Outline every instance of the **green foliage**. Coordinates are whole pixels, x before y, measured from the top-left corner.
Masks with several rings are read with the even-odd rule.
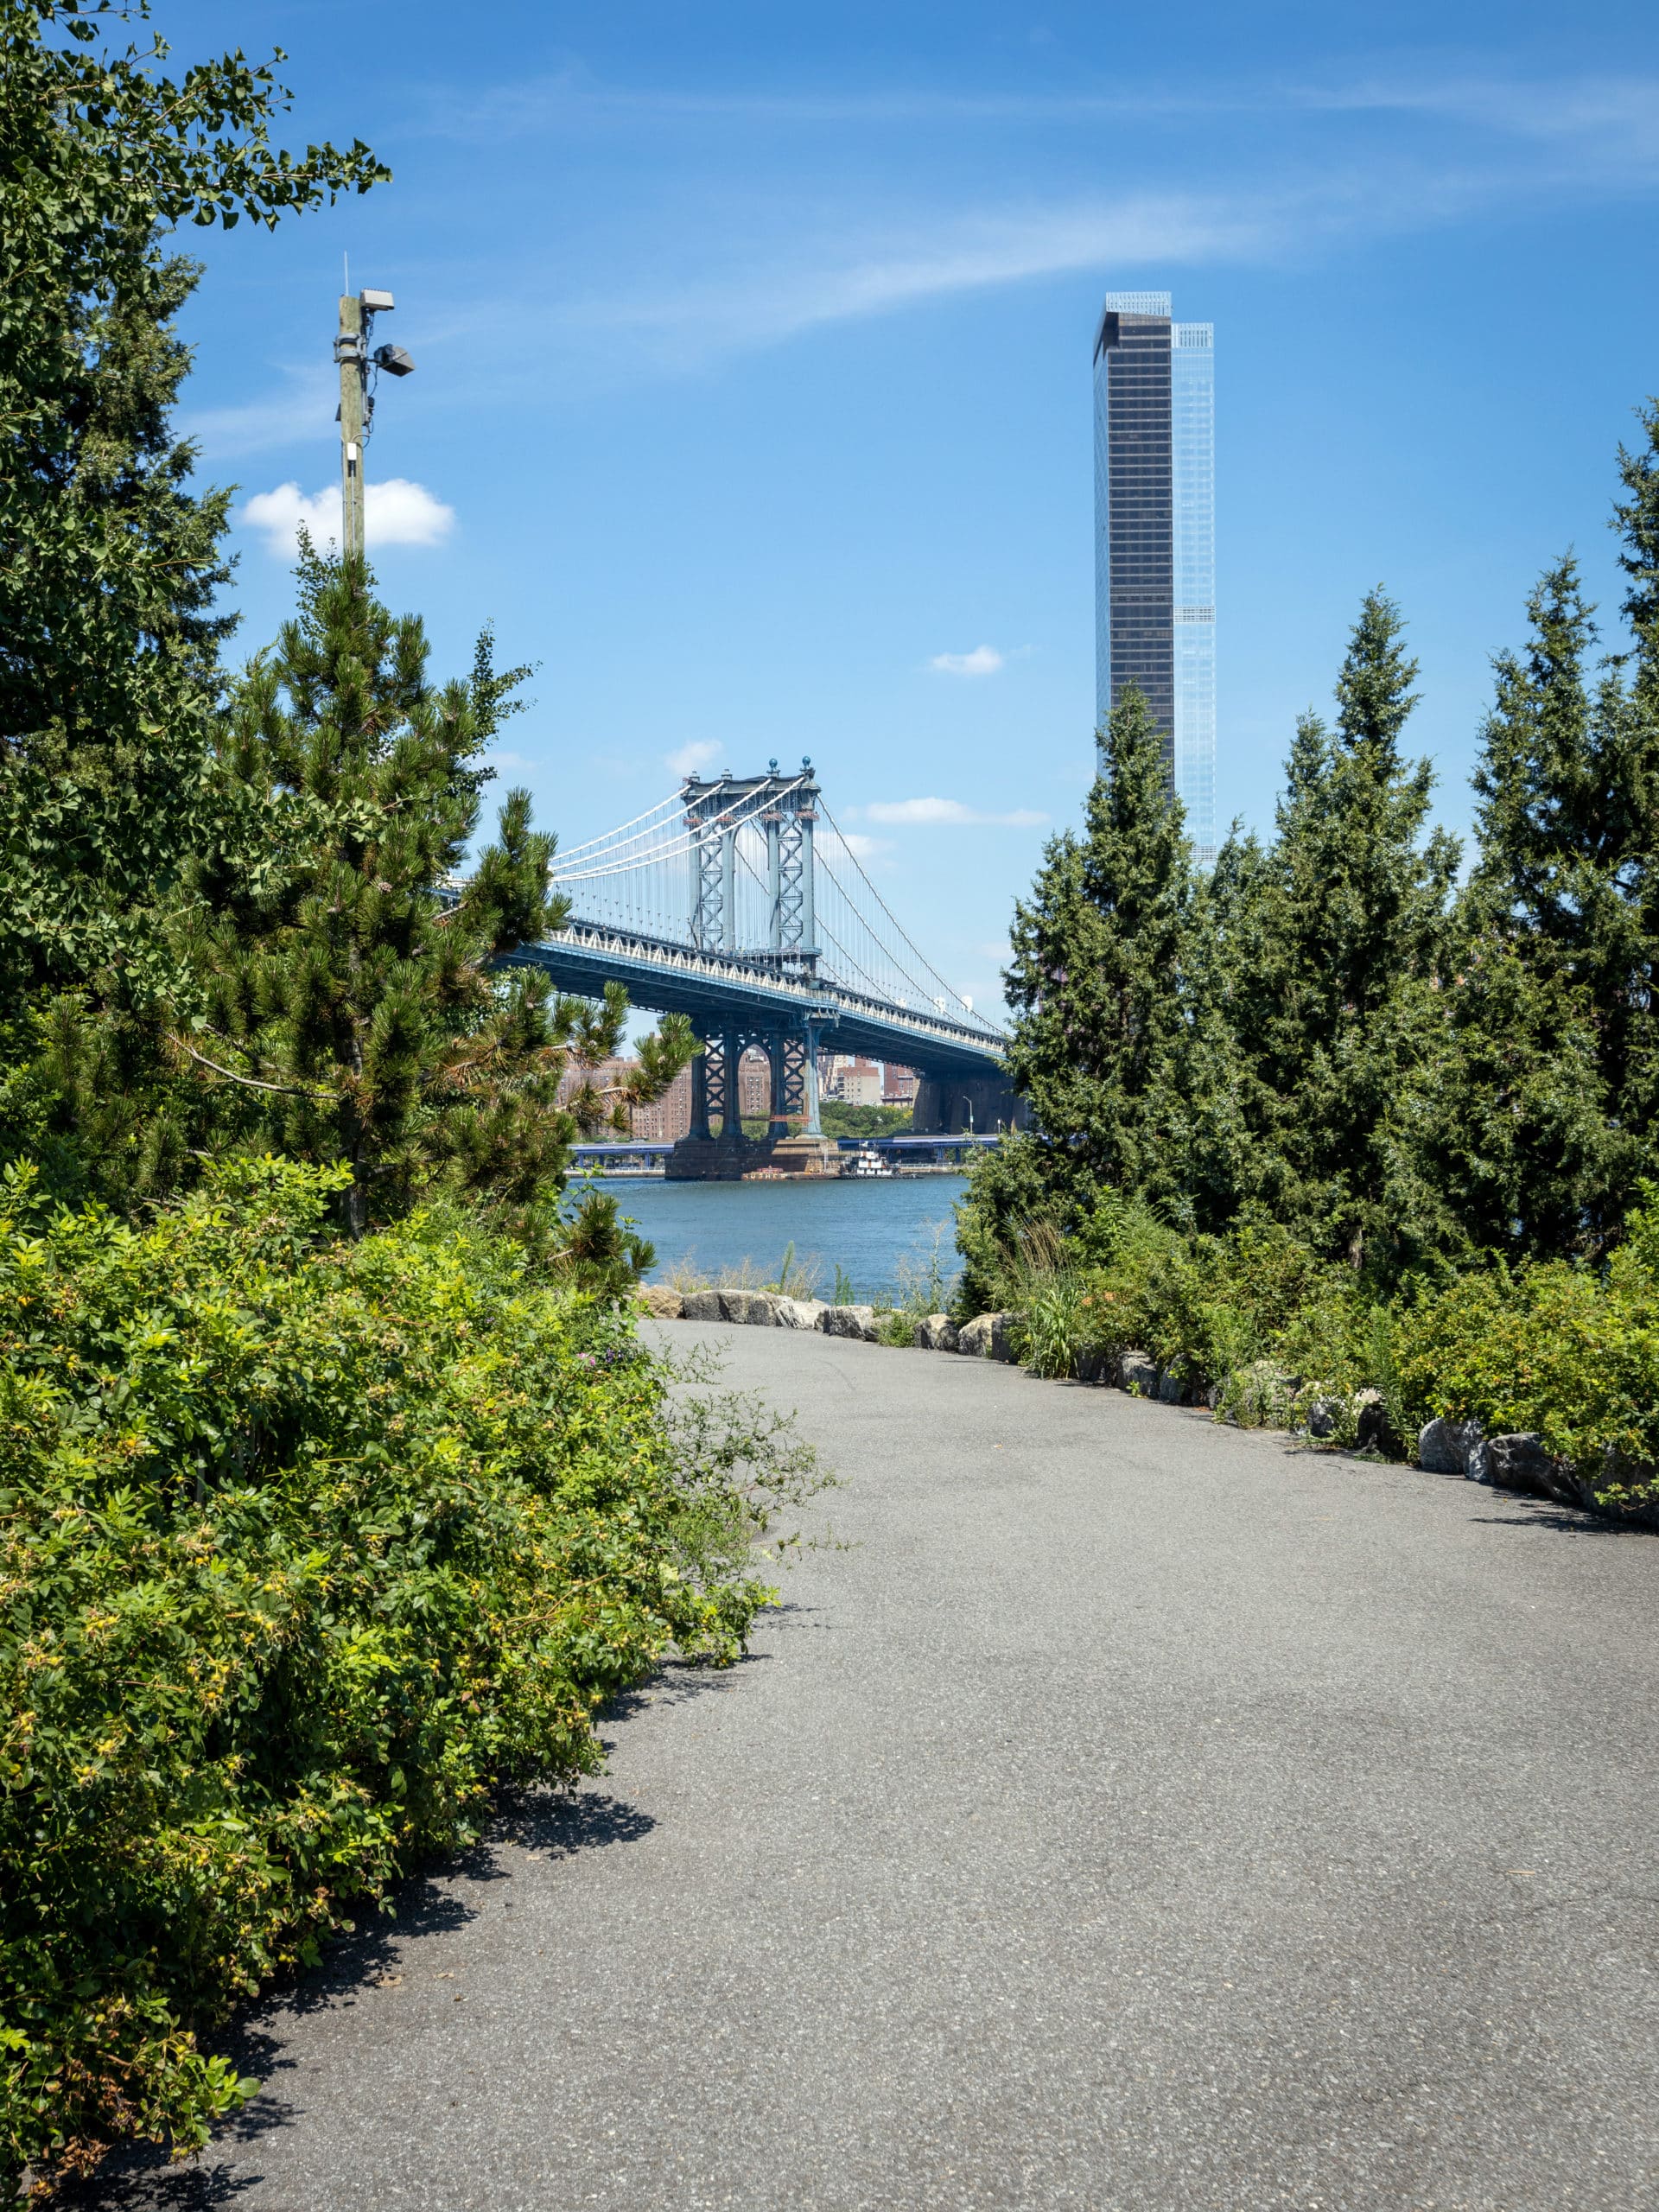
[[[182,1207],[136,1230],[100,1211],[44,1213],[15,1167],[0,1232],[0,2171],[86,2170],[112,2139],[166,2135],[185,2148],[248,2091],[192,2039],[272,1974],[307,1961],[349,1910],[379,1899],[417,1856],[472,1834],[491,1787],[512,1777],[574,1777],[597,1767],[596,1708],[670,1650],[721,1662],[737,1652],[766,1594],[750,1564],[753,1538],[814,1485],[809,1461],[769,1415],[671,1391],[617,1311],[537,1281],[521,1253],[462,1215],[419,1214],[362,1243],[332,1241],[326,1223],[346,1172],[262,1162],[228,1166]]]
[[[0,296],[0,870],[8,891],[0,926],[0,1003],[12,1007],[25,993],[92,981],[118,1006],[153,988],[166,971],[154,933],[154,907],[198,815],[217,642],[230,625],[211,606],[226,573],[219,552],[228,497],[189,492],[194,448],[172,435],[167,415],[189,356],[170,327],[199,272],[163,246],[164,232],[182,221],[231,227],[243,213],[268,226],[386,175],[365,147],[313,146],[301,157],[271,148],[267,131],[289,98],[270,72],[233,54],[166,76],[165,45],[104,47],[103,29],[148,18],[143,2],[117,10],[62,0],[0,0],[0,225],[5,238],[6,283]]]
[[[863,1139],[887,1136],[909,1132],[913,1117],[909,1107],[850,1104],[836,1100],[826,1100],[820,1106],[820,1122],[823,1135],[833,1138],[848,1137]]]
[[[1518,1256],[1601,1253],[1617,1233],[1633,1180],[1653,1166],[1650,1103],[1645,1096],[1655,948],[1647,942],[1640,886],[1651,867],[1651,798],[1659,767],[1659,725],[1645,728],[1616,678],[1591,691],[1584,663],[1596,632],[1570,556],[1546,574],[1528,603],[1531,637],[1526,654],[1499,656],[1496,696],[1474,780],[1479,804],[1479,860],[1458,908],[1447,979],[1442,1048],[1424,1071],[1411,1135],[1420,1184],[1438,1198],[1446,1224],[1432,1240]]]
[[[1659,1455],[1659,1218],[1651,1185],[1634,1236],[1600,1271],[1559,1259],[1472,1271],[1435,1296],[1424,1298],[1399,1318],[1397,1363],[1408,1404],[1424,1419],[1437,1415],[1479,1420],[1487,1433],[1535,1432],[1553,1452],[1570,1461],[1591,1489],[1610,1488],[1609,1465],[1629,1460],[1646,1467],[1625,1503],[1656,1494],[1651,1466]]]
[[[1111,714],[1081,838],[1068,832],[1050,842],[1030,899],[1016,906],[1006,994],[1016,1016],[1007,1060],[1015,1085],[1030,1102],[1033,1130],[974,1161],[958,1224],[965,1264],[962,1303],[980,1311],[991,1279],[1028,1217],[1073,1224],[1103,1188],[1135,1194],[1202,1224],[1229,1211],[1236,1170],[1230,1044],[1217,1015],[1207,910],[1178,804],[1169,795],[1163,745],[1142,694],[1131,686]]]
[[[591,1071],[619,1052],[629,1010],[620,986],[600,1004],[558,996],[536,967],[500,964],[564,921],[566,903],[549,893],[553,838],[531,830],[528,793],[508,793],[497,835],[457,898],[438,895],[460,869],[478,817],[480,760],[526,671],[497,673],[486,632],[469,680],[433,685],[419,619],[390,615],[361,560],[325,559],[307,550],[300,563],[300,609],[271,653],[257,658],[237,686],[213,760],[216,837],[187,872],[175,938],[198,995],[176,1046],[220,1092],[225,1124],[245,1146],[348,1167],[344,1215],[353,1234],[438,1190],[487,1198],[506,1208],[515,1226],[557,1244],[550,1213],[578,1128],[626,1128],[629,1107],[660,1095],[693,1050],[689,1024],[672,1018],[639,1046],[636,1071],[602,1096]],[[588,1242],[599,1241],[605,1199],[593,1199]]]
[[[1436,982],[1458,847],[1442,833],[1425,834],[1433,780],[1427,761],[1406,762],[1400,749],[1417,666],[1405,653],[1398,611],[1379,588],[1365,597],[1337,684],[1338,721],[1333,732],[1311,714],[1301,720],[1289,758],[1274,841],[1265,851],[1234,842],[1218,868],[1225,1001],[1241,1065],[1240,1102],[1245,1128],[1240,1197],[1322,1252],[1393,1275],[1414,1255],[1402,1248],[1392,1131],[1396,1094],[1431,1048],[1440,1016]]]

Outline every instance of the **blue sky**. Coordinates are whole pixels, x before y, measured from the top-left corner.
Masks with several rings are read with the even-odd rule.
[[[1442,818],[1459,828],[1493,651],[1517,639],[1529,583],[1569,543],[1611,613],[1613,451],[1659,374],[1659,18],[1649,5],[1231,5],[720,4],[331,4],[159,3],[180,61],[234,36],[251,54],[282,44],[296,98],[291,138],[364,137],[396,171],[391,186],[277,232],[214,236],[187,330],[199,351],[188,410],[211,480],[238,483],[241,649],[270,638],[290,600],[276,518],[334,481],[331,336],[341,264],[399,301],[381,331],[415,354],[417,374],[383,391],[370,480],[397,480],[375,562],[389,599],[426,616],[441,670],[461,670],[486,616],[507,658],[540,663],[502,766],[569,844],[633,815],[671,788],[682,760],[744,771],[808,753],[890,903],[957,987],[993,1000],[1012,899],[1028,883],[1048,826],[1075,821],[1090,772],[1093,688],[1090,348],[1101,293],[1110,286],[1170,288],[1179,315],[1217,325],[1220,817],[1266,824],[1295,713],[1325,700],[1360,593],[1380,580],[1402,601],[1424,671],[1415,741],[1437,764]]]

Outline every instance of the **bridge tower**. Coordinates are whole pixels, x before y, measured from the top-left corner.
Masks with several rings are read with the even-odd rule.
[[[810,975],[818,962],[812,842],[820,792],[810,760],[793,775],[781,774],[775,759],[764,777],[686,778],[680,794],[690,841],[689,937],[696,950],[774,959],[790,975]],[[736,893],[737,823],[758,821],[765,831],[766,849],[767,938],[765,944],[741,944]]]
[[[781,772],[775,758],[764,776],[685,779],[680,797],[689,837],[689,940],[696,950],[766,963],[791,980],[812,980],[819,962],[813,846],[820,791],[810,759],[793,775]],[[710,1147],[730,1173],[740,1173],[747,1145],[740,1126],[738,1066],[743,1052],[753,1044],[765,1047],[771,1068],[768,1146],[787,1141],[789,1116],[801,1117],[801,1137],[815,1145],[820,1141],[817,1074],[818,1022],[809,1014],[763,1030],[697,1022],[704,1049],[693,1066],[693,1118],[688,1148]],[[766,841],[765,943],[743,942],[737,894],[738,824],[759,823]],[[709,1124],[716,1116],[723,1126],[716,1140]]]

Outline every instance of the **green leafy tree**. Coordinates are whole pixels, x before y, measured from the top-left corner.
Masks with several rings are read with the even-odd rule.
[[[1406,1148],[1408,1189],[1427,1249],[1452,1255],[1472,1249],[1522,1256],[1598,1255],[1618,1233],[1636,1178],[1652,1168],[1650,1135],[1620,1109],[1631,1087],[1632,997],[1641,998],[1641,920],[1630,896],[1634,772],[1643,772],[1638,721],[1616,681],[1592,692],[1584,662],[1597,633],[1570,555],[1545,575],[1528,601],[1531,636],[1526,652],[1497,657],[1495,707],[1486,723],[1474,784],[1478,799],[1479,858],[1459,905],[1446,963],[1443,1040],[1416,1088]]]
[[[227,495],[190,492],[194,448],[173,435],[167,418],[189,356],[170,326],[199,271],[164,242],[176,224],[232,226],[245,214],[266,226],[387,175],[363,145],[312,147],[300,158],[271,147],[268,129],[289,97],[268,67],[251,67],[239,53],[167,75],[162,41],[112,48],[99,36],[108,25],[144,24],[149,10],[64,0],[0,0],[0,214],[7,262],[0,311],[0,862],[8,890],[0,927],[0,1004],[14,1009],[23,995],[125,969],[130,990],[156,980],[155,896],[175,868],[199,805],[217,644],[228,625],[213,611]]]
[[[1395,1099],[1402,1082],[1431,1049],[1439,1023],[1438,965],[1459,849],[1442,831],[1426,832],[1433,780],[1427,761],[1407,762],[1401,748],[1417,667],[1405,650],[1397,608],[1379,588],[1365,597],[1338,682],[1335,730],[1310,714],[1298,724],[1272,847],[1264,854],[1235,846],[1227,856],[1229,944],[1224,989],[1243,1069],[1242,1106],[1249,1136],[1243,1195],[1253,1208],[1287,1224],[1320,1251],[1388,1270],[1401,1264],[1392,1133]]]
[[[1110,715],[1082,836],[1068,832],[1051,841],[1030,899],[1016,906],[1006,993],[1016,1017],[1007,1059],[1015,1086],[1030,1102],[1033,1128],[976,1164],[962,1221],[970,1297],[988,1290],[995,1252],[1008,1249],[1022,1220],[1043,1216],[1070,1226],[1105,1188],[1142,1198],[1182,1221],[1206,1224],[1229,1211],[1234,1173],[1230,1052],[1214,1002],[1206,905],[1178,801],[1170,792],[1161,739],[1143,695],[1131,686]]]
[[[361,559],[322,558],[306,548],[301,561],[299,614],[236,684],[210,769],[218,842],[188,868],[176,928],[177,951],[197,982],[192,1017],[175,1032],[175,1049],[216,1093],[225,1132],[237,1142],[350,1169],[343,1213],[353,1235],[438,1191],[494,1202],[518,1230],[611,1274],[639,1255],[616,1231],[610,1202],[596,1198],[574,1233],[552,1211],[578,1126],[626,1126],[627,1107],[658,1096],[692,1054],[689,1024],[671,1020],[639,1047],[637,1069],[612,1091],[599,1090],[592,1071],[620,1050],[629,1007],[619,986],[600,1005],[555,994],[540,969],[513,957],[563,922],[567,907],[549,890],[553,837],[532,830],[528,794],[507,794],[497,836],[463,884],[457,878],[478,820],[482,756],[526,671],[496,671],[486,631],[469,679],[434,685],[421,621],[387,612]]]

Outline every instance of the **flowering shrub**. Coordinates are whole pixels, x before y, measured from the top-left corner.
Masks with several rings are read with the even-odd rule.
[[[29,1172],[13,1171],[0,1200],[0,2171],[86,2171],[114,2139],[166,2136],[187,2148],[252,2090],[194,2037],[272,1974],[309,1961],[349,1908],[378,1898],[417,1855],[468,1838],[491,1786],[511,1777],[575,1777],[599,1764],[595,1710],[671,1649],[721,1662],[734,1656],[768,1592],[753,1575],[753,1541],[776,1503],[811,1485],[799,1446],[706,1401],[680,1412],[622,1315],[531,1279],[519,1252],[464,1219],[419,1217],[351,1246],[325,1233],[336,1173],[266,1162],[227,1171],[181,1210],[135,1229],[101,1212],[32,1212]]]

